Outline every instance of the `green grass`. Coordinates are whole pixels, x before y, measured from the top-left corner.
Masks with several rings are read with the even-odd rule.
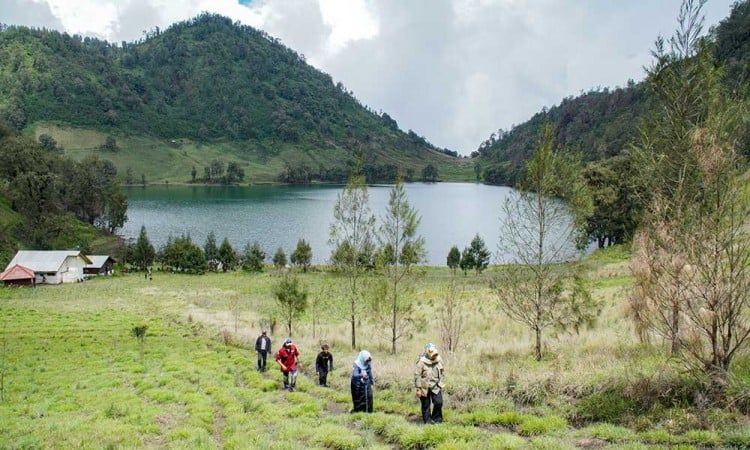
[[[118,169],[118,177],[124,181],[127,169],[132,170],[134,184],[140,184],[144,175],[147,183],[190,183],[192,179],[192,167],[196,168],[198,180],[204,176],[204,168],[214,160],[221,160],[225,166],[231,162],[237,163],[245,172],[244,184],[261,184],[278,182],[278,177],[287,163],[293,165],[305,165],[316,171],[321,167],[334,167],[351,158],[350,154],[339,148],[308,148],[298,145],[276,144],[265,146],[255,143],[215,142],[201,143],[179,138],[172,141],[143,135],[132,135],[114,134],[120,151],[103,151],[98,148],[106,141],[107,134],[96,130],[63,126],[41,121],[29,127],[29,132],[36,138],[42,134],[50,135],[64,148],[67,155],[77,160],[92,155],[112,161]],[[450,158],[438,153],[431,161],[425,161],[407,154],[395,158],[390,154],[376,155],[378,164],[392,163],[396,165],[414,169],[416,179],[420,178],[423,167],[430,162],[438,168],[440,181],[474,181],[473,163],[468,160]]]
[[[575,448],[581,442],[604,442],[612,448],[653,448],[682,445],[703,448],[744,445],[749,441],[742,414],[707,409],[704,419],[715,428],[701,428],[695,410],[669,405],[669,397],[645,410],[633,402],[634,394],[689,388],[666,376],[671,367],[658,348],[646,347],[621,332],[618,342],[610,338],[612,329],[624,324],[615,301],[604,314],[609,325],[574,336],[548,337],[547,358],[534,362],[528,333],[492,308],[493,292],[486,285],[486,275],[466,277],[466,332],[458,354],[444,353],[448,380],[444,425],[421,425],[418,404],[411,387],[414,360],[425,341],[436,341],[437,314],[428,314],[428,325],[400,343],[400,352],[392,356],[382,325],[367,319],[359,323],[358,350],[349,349],[348,323],[331,306],[319,319],[313,336],[310,316],[301,318],[293,336],[303,355],[297,392],[281,391],[281,376],[272,363],[266,374],[256,372],[252,347],[261,321],[273,315],[275,308],[270,292],[280,277],[273,272],[256,275],[236,273],[183,276],[156,271],[151,282],[136,274],[93,279],[84,283],[31,289],[0,289],[0,369],[3,379],[0,406],[0,448],[284,448],[357,448],[458,449],[469,448],[546,449]],[[349,370],[359,348],[369,349],[375,357],[375,414],[350,414]],[[430,268],[416,286],[418,309],[435,312],[442,297],[438,286],[449,277],[448,269]],[[329,377],[330,388],[317,387],[312,366],[321,340],[331,343],[337,368]],[[336,298],[343,280],[321,269],[299,276],[313,294],[328,284],[329,302]],[[143,356],[131,330],[147,325]],[[280,326],[271,332],[275,347],[287,333]],[[235,320],[230,310],[240,298],[239,317]],[[745,374],[746,360],[737,361],[740,374]],[[223,335],[231,334],[233,345],[225,345]],[[742,375],[735,383],[739,393],[744,385]],[[594,296],[610,291],[595,288]]]

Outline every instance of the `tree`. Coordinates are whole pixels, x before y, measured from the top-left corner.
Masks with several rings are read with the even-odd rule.
[[[211,175],[210,180],[217,181],[223,176],[224,172],[224,164],[221,160],[213,159],[210,164],[210,173]]]
[[[251,244],[247,242],[244,253],[243,268],[246,270],[253,272],[261,272],[264,266],[264,262],[266,258],[266,253],[262,249],[258,241],[255,241]]]
[[[711,50],[706,41],[699,37],[703,19],[700,12],[704,3],[685,0],[678,16],[679,28],[666,49],[663,39],[657,40],[654,65],[649,70],[649,81],[658,96],[658,112],[670,118],[656,117],[654,127],[646,129],[637,151],[640,171],[654,178],[648,188],[651,193],[637,238],[632,265],[635,283],[630,305],[638,327],[645,335],[652,331],[671,342],[670,352],[708,380],[710,392],[723,399],[733,358],[746,347],[750,329],[750,279],[747,268],[750,261],[750,235],[746,226],[750,206],[743,180],[746,162],[736,147],[745,130],[743,122],[747,116],[746,105],[727,92],[720,82],[720,74],[711,61]]]
[[[202,249],[194,243],[189,235],[183,235],[174,239],[170,238],[161,251],[162,261],[166,264],[181,272],[204,274],[208,268],[206,258]]]
[[[220,246],[218,252],[218,258],[221,262],[223,271],[225,272],[231,269],[237,265],[238,260],[238,256],[226,237],[225,237]]]
[[[619,155],[601,162],[588,164],[584,172],[584,176],[591,191],[594,205],[593,212],[587,219],[587,233],[588,239],[596,241],[598,248],[630,241],[634,235],[636,228],[642,217],[643,206],[638,192],[636,179],[639,175],[632,157],[628,155]]]
[[[438,169],[431,163],[423,168],[422,173],[422,177],[423,181],[429,181],[433,182],[437,180],[438,176]]]
[[[501,309],[513,320],[529,327],[535,335],[535,359],[542,360],[542,333],[549,328],[564,330],[592,323],[598,313],[597,306],[583,288],[583,283],[577,278],[572,264],[561,265],[560,262],[574,260],[580,253],[573,244],[582,231],[585,218],[591,209],[591,200],[581,173],[580,156],[562,151],[554,152],[552,127],[545,123],[540,143],[527,163],[525,177],[503,205],[504,221],[500,238],[501,246],[512,259],[496,282]]]
[[[472,256],[465,265],[470,261],[473,261],[473,266],[468,266],[465,270],[472,267],[479,275],[489,264],[490,254],[486,247],[484,240],[477,234],[472,240],[468,250]]]
[[[338,194],[333,213],[334,221],[330,226],[329,242],[333,247],[331,258],[332,264],[343,273],[346,279],[346,297],[348,304],[348,318],[351,328],[351,340],[352,350],[356,349],[356,325],[363,308],[361,294],[361,279],[372,266],[374,250],[374,233],[375,217],[371,212],[369,204],[369,195],[362,175],[353,173],[350,177],[348,183],[342,192]]]
[[[461,269],[466,277],[468,270],[474,269],[476,264],[474,257],[475,257],[474,253],[471,251],[470,247],[465,247],[461,254],[459,265],[460,269]]]
[[[287,258],[285,253],[282,247],[279,247],[273,257],[273,263],[276,268],[280,270],[287,266]]]
[[[148,238],[145,226],[142,225],[138,238],[135,244],[133,255],[135,259],[136,263],[140,270],[145,270],[153,263],[156,253],[156,252],[153,246],[150,242]]]
[[[56,140],[50,136],[46,134],[41,134],[38,138],[39,143],[43,146],[46,151],[50,153],[63,153],[63,148],[59,146]]]
[[[304,272],[306,273],[307,269],[311,262],[312,256],[312,251],[309,243],[303,239],[299,239],[296,247],[294,251],[291,256],[291,260],[292,264],[298,265],[302,267]]]
[[[382,223],[377,237],[381,247],[379,253],[378,266],[387,282],[387,299],[384,306],[387,306],[388,323],[391,331],[391,353],[396,355],[396,344],[406,331],[419,318],[414,312],[413,304],[404,286],[410,276],[415,275],[413,267],[425,260],[424,238],[417,235],[420,220],[415,209],[409,204],[402,178],[399,176],[390,194],[386,212],[381,221]],[[382,314],[384,307],[382,302],[376,302],[376,311]]]
[[[113,136],[109,135],[105,138],[105,143],[100,146],[100,149],[103,150],[107,151],[116,152],[119,150],[119,147],[116,140]]]
[[[661,36],[657,39],[653,53],[655,61],[647,71],[649,84],[656,95],[657,107],[644,128],[640,143],[633,150],[642,177],[638,179],[643,183],[645,217],[637,241],[656,252],[651,260],[639,262],[644,267],[651,267],[646,271],[635,270],[637,291],[631,302],[636,319],[653,331],[659,330],[647,311],[659,312],[665,325],[660,334],[671,342],[670,354],[678,357],[679,349],[680,319],[683,309],[683,296],[661,291],[666,287],[652,279],[672,278],[675,285],[682,283],[681,266],[686,263],[686,249],[679,241],[679,235],[692,232],[689,218],[699,196],[702,182],[692,141],[692,134],[704,125],[709,112],[711,94],[717,92],[717,86],[711,84],[717,77],[704,42],[699,38],[703,21],[700,10],[705,2],[686,1],[682,4],[678,18],[679,27],[675,35],[666,43]],[[664,265],[662,253],[684,264],[674,264],[675,270],[660,270],[655,266]],[[665,235],[664,226],[669,228]]]
[[[286,274],[274,288],[273,293],[281,310],[287,325],[288,333],[291,337],[293,320],[298,318],[307,309],[307,300],[308,292],[296,276]]]
[[[451,270],[452,274],[456,274],[455,273],[460,264],[461,258],[461,254],[457,246],[453,246],[450,250],[447,259],[447,265]]]
[[[211,270],[217,270],[217,264],[216,264],[219,260],[219,252],[216,241],[216,234],[212,229],[207,236],[203,249],[205,256]]]
[[[229,184],[229,183],[242,182],[245,176],[244,169],[241,168],[238,163],[234,162],[230,162],[227,166],[226,174],[225,178],[225,182]]]
[[[444,291],[444,298],[438,309],[439,313],[441,336],[441,341],[443,348],[450,352],[456,351],[460,343],[464,328],[465,312],[465,299],[463,295],[463,285],[459,283],[456,272],[455,267],[453,267],[448,285]],[[458,248],[454,246],[451,252],[455,249],[456,257],[458,254]]]
[[[106,227],[110,233],[114,234],[117,228],[121,228],[127,221],[128,200],[124,193],[121,192],[118,186],[114,185],[110,188],[114,191],[109,193],[105,200],[104,212],[103,216]]]

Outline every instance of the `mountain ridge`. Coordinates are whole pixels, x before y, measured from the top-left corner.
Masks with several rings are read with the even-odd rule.
[[[266,159],[279,159],[279,154],[291,149],[303,156],[283,159],[278,164],[286,169],[276,174],[281,182],[343,181],[359,160],[373,182],[392,179],[397,171],[410,172],[414,177],[427,166],[453,166],[457,152],[438,148],[411,130],[404,133],[387,113],[378,114],[362,104],[339,82],[308,64],[305,58],[264,32],[215,14],[204,13],[192,19],[174,24],[163,31],[156,29],[137,42],[114,44],[96,39],[24,27],[5,27],[0,34],[0,118],[19,129],[50,123],[95,130],[116,135],[140,135],[162,140],[167,144],[174,140],[187,139],[202,144],[229,143],[233,147],[237,162],[243,162],[241,152],[256,152]],[[287,174],[306,173],[298,179]]]

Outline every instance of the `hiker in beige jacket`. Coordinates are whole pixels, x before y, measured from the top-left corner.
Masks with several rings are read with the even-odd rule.
[[[443,421],[442,410],[443,402],[442,391],[444,387],[444,372],[441,358],[435,345],[429,342],[425,347],[425,352],[420,356],[416,365],[415,378],[416,396],[420,398],[422,416],[424,424],[431,423],[440,423]],[[429,410],[432,403],[432,411]]]

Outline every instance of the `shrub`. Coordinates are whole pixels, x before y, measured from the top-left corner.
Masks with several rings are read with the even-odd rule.
[[[637,437],[636,433],[627,428],[608,424],[598,424],[580,430],[577,434],[583,436],[588,436],[610,442],[623,442],[632,440]]]
[[[487,443],[487,448],[510,450],[516,449],[527,448],[527,442],[522,438],[512,434],[500,433],[492,436]],[[473,448],[477,448],[476,444]]]
[[[750,428],[741,429],[728,432],[722,436],[724,445],[730,448],[750,448]]]
[[[299,405],[291,409],[288,414],[289,417],[297,418],[298,417],[316,417],[320,416],[321,412],[320,408],[317,404],[308,402]]]
[[[671,434],[665,430],[650,430],[639,433],[640,440],[644,442],[652,444],[667,445],[675,445],[683,442],[683,438]]]
[[[120,405],[115,405],[114,403],[110,403],[108,407],[105,409],[104,414],[106,418],[115,419],[126,416],[128,413],[128,407]]]
[[[586,421],[596,421],[620,423],[624,417],[637,411],[638,407],[635,401],[625,398],[620,392],[612,391],[607,391],[593,394],[580,400],[575,407],[575,415],[578,419]]]
[[[722,440],[720,436],[716,432],[712,431],[704,430],[691,430],[686,433],[685,436],[689,442],[704,447],[718,446],[721,445]]]
[[[518,428],[518,433],[522,436],[533,436],[545,434],[558,430],[562,430],[568,426],[567,421],[563,418],[556,416],[537,417],[528,415]]]
[[[508,411],[498,414],[496,419],[495,424],[504,426],[509,427],[516,427],[524,421],[524,415],[513,411]]]
[[[363,446],[363,439],[359,436],[353,434],[345,427],[329,424],[325,424],[318,427],[311,440],[314,444],[319,444],[328,448],[339,450],[354,450]]]

